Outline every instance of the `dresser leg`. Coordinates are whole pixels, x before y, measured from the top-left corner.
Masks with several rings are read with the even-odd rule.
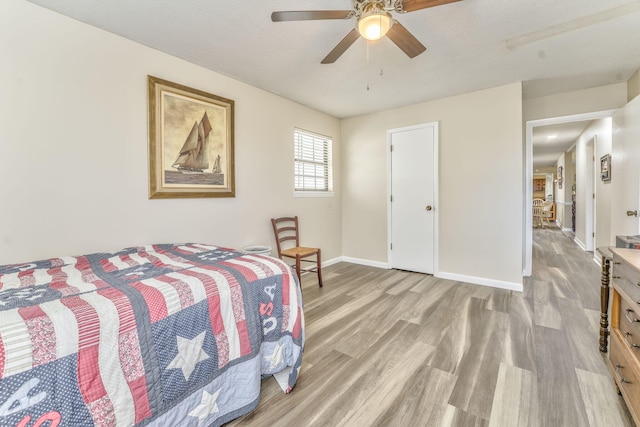
[[[601,311],[599,348],[601,352],[607,352],[609,331],[608,330],[609,323],[608,322],[609,289],[610,279],[610,260],[603,256],[602,259],[601,286]]]

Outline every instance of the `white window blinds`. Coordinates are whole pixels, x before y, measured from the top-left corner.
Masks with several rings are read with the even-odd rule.
[[[332,191],[332,177],[331,164],[332,154],[331,149],[332,141],[330,138],[298,129],[294,129],[294,179],[295,191],[300,192],[328,192]]]

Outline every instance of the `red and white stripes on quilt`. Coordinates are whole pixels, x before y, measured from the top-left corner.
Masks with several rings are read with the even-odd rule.
[[[203,356],[178,375],[185,382],[176,388],[178,394],[188,389],[199,373],[197,366],[213,363],[216,370],[224,369],[231,362],[259,352],[259,339],[255,338],[260,308],[247,312],[251,300],[257,298],[249,283],[276,277],[281,287],[279,333],[293,335],[302,347],[300,326],[303,320],[297,284],[287,265],[276,259],[242,254],[210,245],[184,244],[180,245],[153,245],[125,250],[115,253],[51,259],[23,265],[0,266],[0,422],[4,420],[49,419],[83,416],[71,391],[68,397],[55,387],[78,391],[89,418],[94,425],[109,426],[134,425],[158,414],[168,405],[164,396],[151,383],[164,384],[174,372],[176,342],[171,346],[155,342],[161,324],[173,325],[172,339],[198,335],[187,330],[187,322],[175,320],[187,315],[185,311],[208,313],[207,326],[197,319],[193,324],[202,331]],[[49,384],[47,378],[57,377],[60,384]],[[57,373],[39,371],[53,367]],[[39,409],[50,399],[51,407]],[[77,413],[71,414],[66,410],[72,406]]]

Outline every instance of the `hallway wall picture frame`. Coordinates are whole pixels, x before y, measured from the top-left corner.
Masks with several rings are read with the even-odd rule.
[[[558,189],[562,189],[563,187],[563,166],[558,166],[557,171],[557,177]]]
[[[601,179],[603,182],[607,182],[611,180],[611,158],[610,154],[605,154],[607,155],[602,156],[600,160],[600,169]]]
[[[234,122],[234,101],[223,97],[148,75],[148,131],[149,179],[149,199],[235,197]]]

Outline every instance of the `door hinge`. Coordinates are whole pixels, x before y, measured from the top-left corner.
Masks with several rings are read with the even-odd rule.
[[[393,145],[390,145],[390,151],[393,152]]]
[[[393,202],[393,197],[391,194],[390,198],[390,202]]]
[[[592,196],[594,200],[596,198],[596,196],[594,192]]]
[[[390,245],[390,249],[392,250],[392,242]]]
[[[595,232],[593,232],[592,235],[592,237],[595,237]]]

